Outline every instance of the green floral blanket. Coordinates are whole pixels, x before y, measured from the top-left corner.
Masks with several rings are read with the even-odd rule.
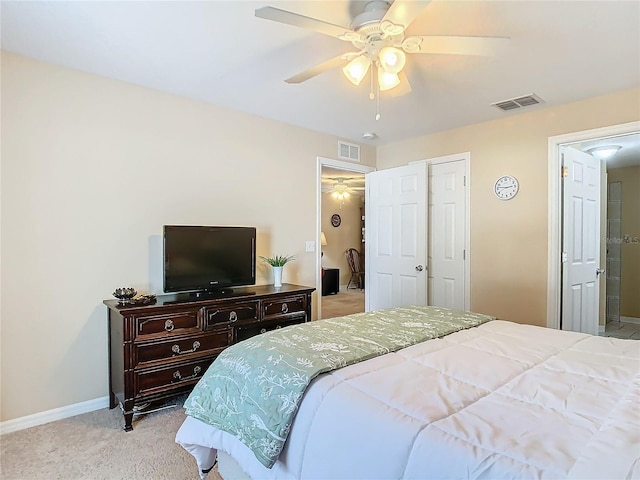
[[[494,318],[484,315],[433,307],[411,306],[350,315],[292,326],[260,335],[241,342],[224,350],[206,372],[185,402],[185,409],[187,414],[235,436],[251,449],[262,464],[271,469],[284,445],[299,404],[310,381],[319,374],[362,361],[431,339],[485,323]]]

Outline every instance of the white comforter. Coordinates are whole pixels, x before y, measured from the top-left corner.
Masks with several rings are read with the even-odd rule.
[[[217,448],[230,454],[253,479],[367,479],[540,478],[613,479],[640,478],[640,342],[585,335],[499,321],[432,340],[317,377],[308,388],[279,461],[270,470],[261,465],[250,450],[232,436],[189,417],[176,435],[176,441],[195,456],[200,468],[210,468]]]

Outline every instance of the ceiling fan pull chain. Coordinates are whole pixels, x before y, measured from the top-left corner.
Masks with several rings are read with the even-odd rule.
[[[380,105],[380,88],[379,84],[376,84],[376,114],[375,118],[377,122],[381,117],[379,105]],[[373,73],[372,76],[373,78]]]
[[[370,73],[371,71],[370,78],[370,91],[369,96],[370,100],[374,100],[374,82],[373,61],[372,63],[372,68],[370,68]]]

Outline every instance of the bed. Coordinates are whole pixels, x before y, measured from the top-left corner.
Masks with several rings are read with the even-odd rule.
[[[240,478],[265,479],[354,479],[531,478],[619,479],[640,478],[640,342],[561,331],[498,320],[486,316],[429,307],[408,307],[353,315],[289,327],[251,339],[224,351],[193,391],[185,405],[188,416],[176,435],[176,441],[194,456],[202,478],[220,456],[220,472],[228,480]],[[278,379],[264,367],[274,362],[286,369],[286,363],[305,362],[297,350],[281,353],[279,346],[290,347],[290,338],[314,339],[317,328],[334,337],[330,361],[309,376],[298,401],[291,400],[293,394],[279,395]],[[280,431],[253,413],[240,411],[254,402],[257,409],[293,411],[279,421]],[[361,358],[350,358],[344,337],[356,336]],[[259,389],[274,405],[252,400],[251,384]],[[244,358],[260,367],[260,380],[252,376]],[[394,329],[391,334],[377,327],[362,327],[379,324]],[[216,370],[215,365],[227,362],[227,370]],[[257,440],[249,438],[255,431],[265,435]],[[409,325],[400,333],[394,331],[398,324]],[[326,336],[319,342],[326,347],[331,343]],[[225,378],[219,385],[216,376]]]

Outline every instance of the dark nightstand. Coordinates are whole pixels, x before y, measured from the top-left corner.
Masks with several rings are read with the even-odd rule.
[[[323,268],[322,285],[322,296],[333,294],[337,294],[339,291],[339,286],[340,272],[338,268]]]

